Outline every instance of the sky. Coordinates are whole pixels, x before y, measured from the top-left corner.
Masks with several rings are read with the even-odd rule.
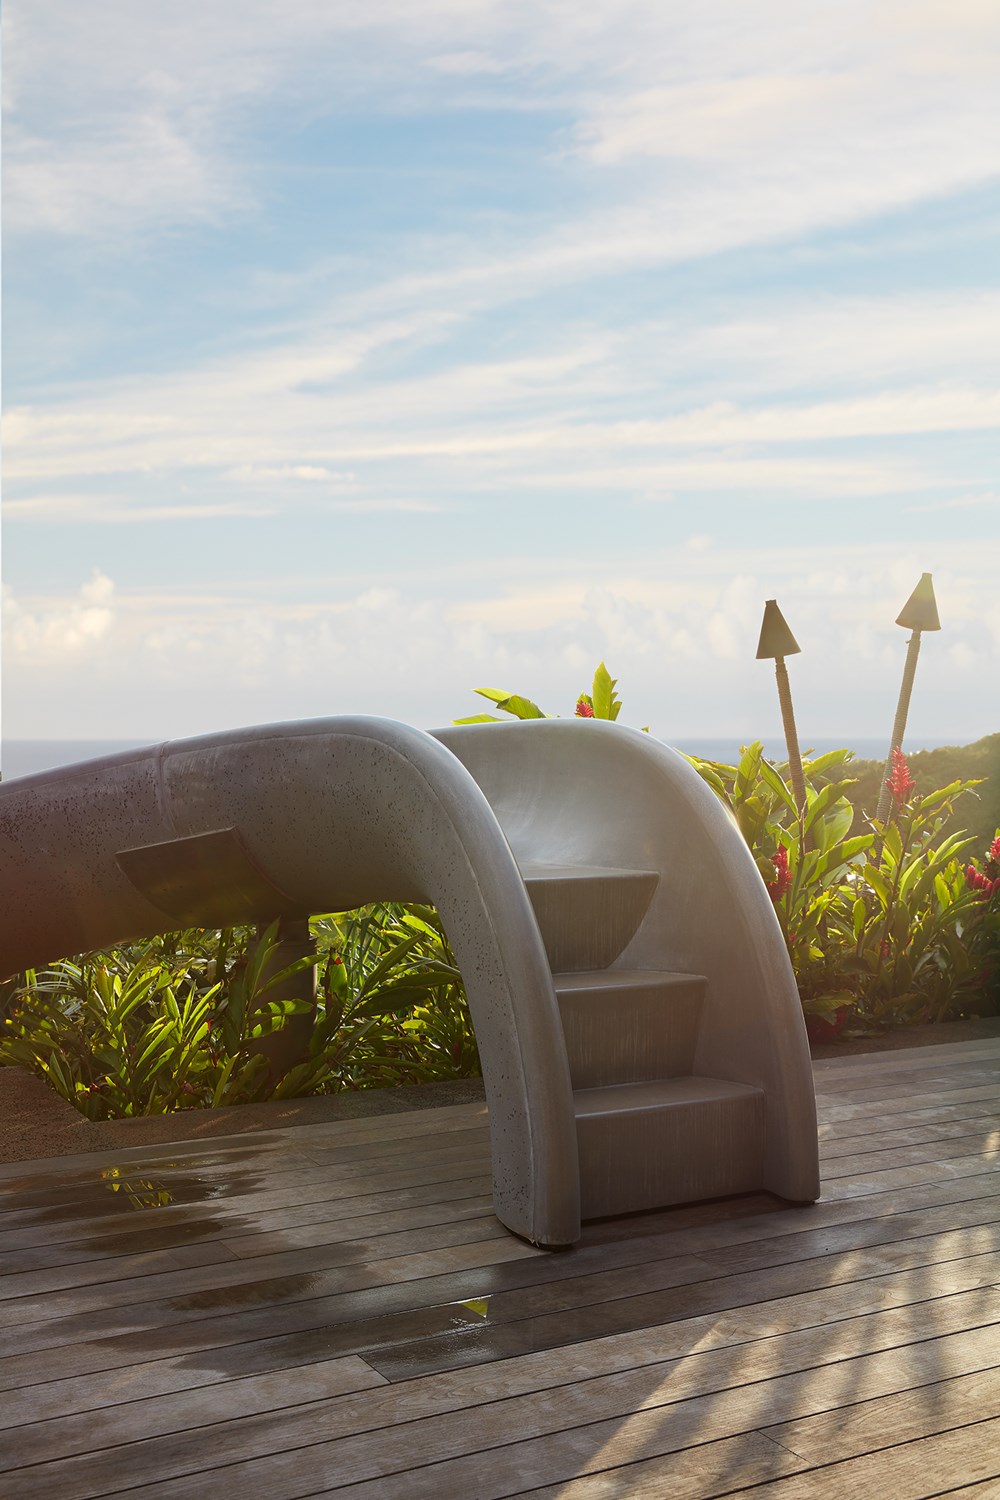
[[[909,734],[963,742],[996,730],[1000,615],[1000,9],[994,1],[586,0],[174,0],[9,0],[4,15],[4,267],[3,738],[156,739],[300,717],[371,712],[430,727],[485,708],[474,687],[511,689],[568,714],[602,658],[618,680],[625,720],[671,738],[781,733],[772,667],[754,658],[765,599],[776,598],[802,650],[787,663],[802,739],[889,736],[907,640],[894,620],[923,571],[932,572],[943,630],[923,638]]]

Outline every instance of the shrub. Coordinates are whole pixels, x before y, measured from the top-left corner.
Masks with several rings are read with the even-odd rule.
[[[691,761],[730,809],[765,879],[783,932],[805,1012],[830,1020],[849,1007],[855,1020],[869,1026],[943,1020],[993,1007],[983,982],[983,904],[968,884],[961,858],[973,840],[947,830],[957,800],[971,792],[976,783],[957,781],[925,796],[916,795],[901,754],[889,782],[894,792],[892,813],[885,825],[870,820],[866,834],[851,834],[855,814],[848,795],[853,783],[841,773],[849,767],[851,752],[842,749],[803,763],[807,802],[801,816],[780,769],[764,759],[760,742],[745,749],[737,766]]]
[[[436,912],[426,906],[383,904],[313,919],[318,973],[316,1019],[305,1060],[276,1077],[266,1057],[267,1039],[280,1033],[294,1015],[310,1008],[303,1002],[268,1000],[268,990],[313,961],[306,959],[271,974],[276,923],[258,941],[252,929],[192,930],[55,963],[43,971],[29,971],[13,989],[0,1033],[0,1062],[31,1068],[91,1119],[123,1117],[475,1074],[479,1063],[459,973]]]

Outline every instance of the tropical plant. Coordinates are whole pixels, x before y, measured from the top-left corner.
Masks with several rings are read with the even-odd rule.
[[[578,696],[574,711],[575,717],[617,720],[622,704],[616,693],[617,679],[612,679],[603,660],[596,669],[590,693],[582,693]],[[526,696],[497,689],[481,688],[474,691],[491,701],[502,711],[520,720],[540,719],[552,717]],[[494,715],[483,713],[455,720],[455,724],[471,724],[503,722]]]
[[[729,809],[754,857],[773,900],[807,1017],[872,1026],[945,1018],[991,1007],[984,975],[994,974],[987,951],[996,927],[960,861],[972,841],[957,825],[954,805],[980,784],[981,778],[958,778],[919,794],[900,753],[888,783],[893,793],[893,816],[884,824],[860,815],[851,751],[841,749],[803,761],[807,800],[800,812],[789,785],[787,765],[766,760],[761,742],[753,743],[734,766],[690,756],[688,760]],[[577,699],[577,716],[617,719],[622,705],[603,661],[595,674],[593,693]],[[518,694],[478,689],[500,709],[522,719],[547,717],[537,705]],[[990,880],[1000,876],[1000,844],[989,855],[997,866]],[[495,716],[485,714],[457,722],[497,722]]]
[[[477,1073],[478,1059],[460,976],[437,913],[423,906],[371,905],[357,911],[318,917],[311,923],[318,954],[278,969],[274,962],[276,923],[259,937],[251,929],[193,930],[59,962],[19,977],[0,1031],[0,1062],[29,1067],[91,1119],[166,1112]],[[269,1044],[308,1003],[270,998],[283,980],[315,962],[318,972],[315,1020],[305,1058],[282,1074],[269,1063]]]
[[[957,781],[925,796],[917,796],[901,753],[887,782],[893,794],[892,814],[884,825],[869,819],[869,832],[852,836],[851,780],[842,776],[852,756],[846,749],[803,762],[807,801],[801,814],[781,769],[764,759],[760,742],[745,749],[737,766],[691,761],[730,809],[756,859],[774,903],[807,1015],[844,1019],[848,1010],[864,1026],[933,1020],[984,1007],[978,946],[968,942],[976,895],[968,889],[960,858],[972,840],[946,831],[956,801],[978,783]]]

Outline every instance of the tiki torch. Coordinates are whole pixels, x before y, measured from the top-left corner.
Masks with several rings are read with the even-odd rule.
[[[908,643],[900,692],[876,815],[878,821],[884,824],[889,811],[891,792],[887,783],[892,771],[892,752],[901,748],[904,735],[920,645],[921,632],[926,631],[938,631],[941,627],[930,573],[925,572],[897,618],[896,624],[913,631]]]
[[[801,813],[807,803],[798,738],[794,718],[788,675],[784,658],[801,651],[775,600],[766,601],[756,655],[756,659],[774,659],[778,694],[788,755],[790,773],[795,801]]]

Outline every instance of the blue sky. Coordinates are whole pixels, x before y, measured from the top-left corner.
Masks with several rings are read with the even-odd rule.
[[[925,640],[910,720],[913,735],[967,740],[994,730],[1000,626],[1000,280],[1000,10],[988,0],[827,5],[536,0],[365,0],[212,0],[156,8],[119,0],[12,0],[5,13],[3,708],[5,738],[152,738],[294,717],[368,711],[431,726],[477,709],[474,686],[511,687],[567,713],[602,657],[618,679],[628,719],[671,737],[772,735],[781,730],[771,670],[753,659],[764,600],[776,596],[803,650],[789,668],[803,739],[888,734],[906,642],[893,620],[922,572],[933,572],[944,629]]]

